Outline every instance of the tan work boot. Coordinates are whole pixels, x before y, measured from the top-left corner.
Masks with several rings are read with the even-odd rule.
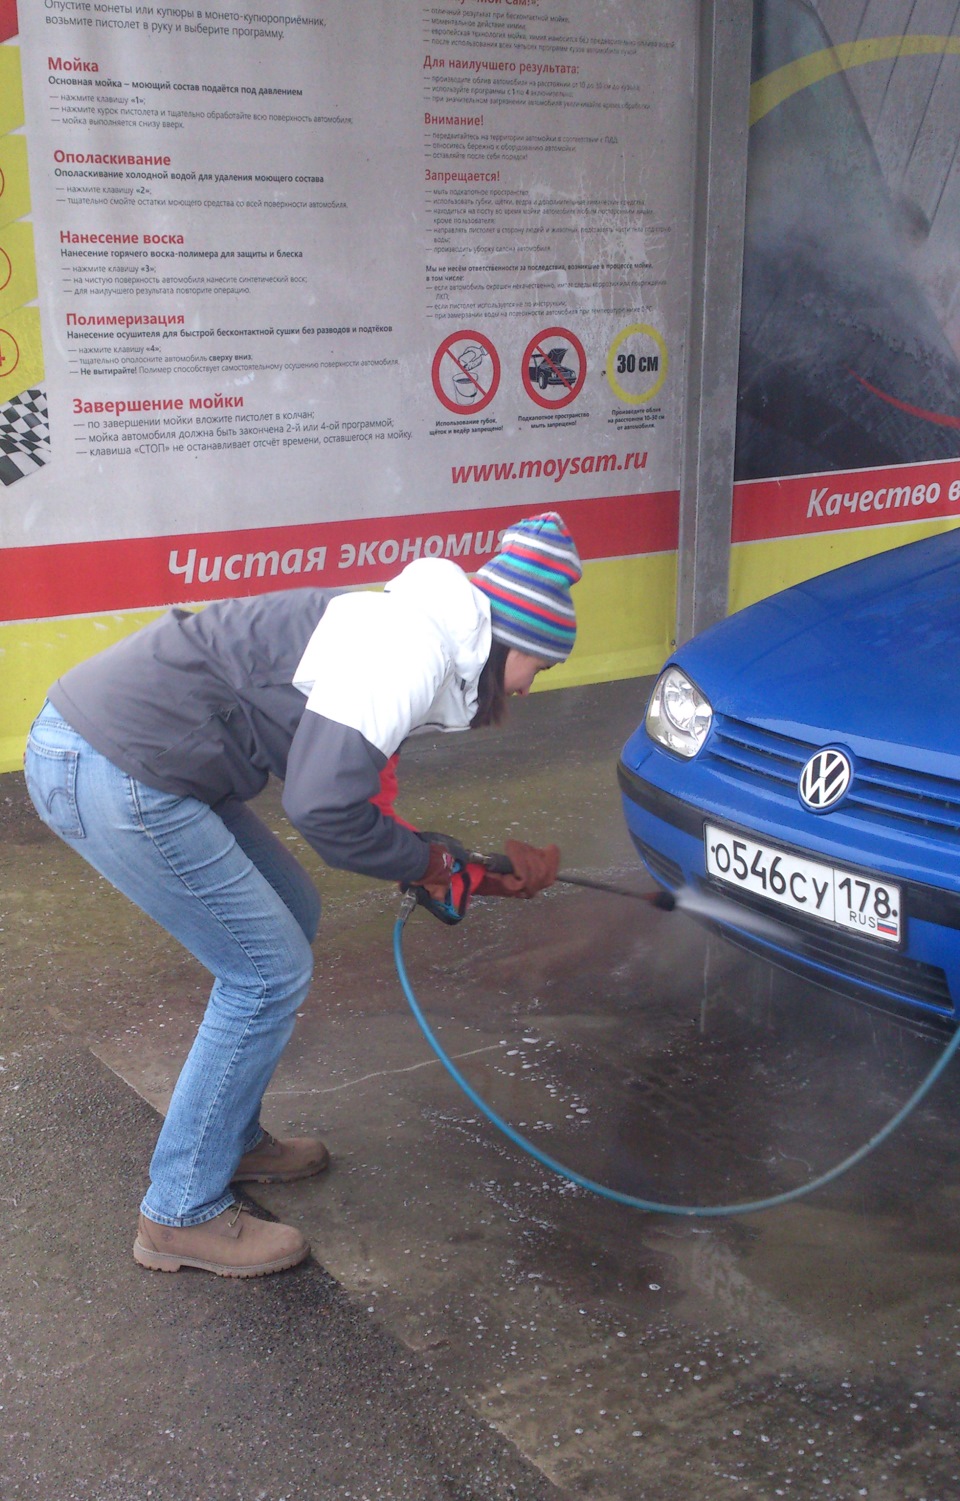
[[[248,1278],[266,1275],[293,1267],[309,1254],[309,1245],[299,1231],[289,1226],[260,1220],[235,1203],[208,1222],[191,1227],[170,1227],[151,1221],[141,1213],[133,1254],[139,1264],[152,1270],[175,1272],[184,1267],[193,1267],[227,1277]]]
[[[287,1183],[318,1174],[327,1168],[330,1160],[328,1151],[323,1142],[312,1138],[276,1139],[266,1132],[258,1145],[242,1157],[231,1182]]]

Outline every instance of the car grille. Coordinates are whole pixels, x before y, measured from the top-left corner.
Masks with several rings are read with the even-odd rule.
[[[747,908],[782,926],[787,958],[779,962],[789,963],[791,951],[798,969],[812,963],[829,972],[830,982],[839,988],[881,990],[894,997],[909,1000],[951,1016],[954,1008],[944,971],[938,967],[906,957],[896,951],[840,929],[835,930],[820,922],[738,889],[732,905]],[[723,935],[744,947],[769,954],[771,940],[758,939],[747,933],[733,932],[724,924]],[[706,877],[700,884],[702,888],[731,903],[730,887]]]
[[[951,780],[857,757],[853,780],[842,805],[844,813],[853,818],[890,827],[907,825],[930,834],[951,836],[960,842],[960,784]],[[795,801],[797,784],[803,765],[822,743],[809,742],[772,732],[744,721],[717,714],[705,758],[744,787],[779,792]]]

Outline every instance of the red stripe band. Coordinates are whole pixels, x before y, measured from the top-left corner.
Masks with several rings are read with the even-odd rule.
[[[338,587],[387,581],[415,556],[449,556],[471,574],[490,560],[499,533],[527,517],[543,513],[543,496],[528,507],[507,506],[251,529],[0,549],[0,621],[39,619],[192,603],[304,586]],[[562,515],[585,559],[628,557],[676,550],[678,533],[678,494],[676,490],[565,501]]]

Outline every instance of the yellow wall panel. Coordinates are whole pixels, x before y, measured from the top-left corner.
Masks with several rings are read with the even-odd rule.
[[[6,401],[27,389],[42,384],[44,368],[39,312],[36,307],[22,307],[0,316],[0,401]]]
[[[125,636],[162,612],[150,611],[0,625],[0,771],[10,771],[21,767],[24,743],[31,723],[43,702],[47,689],[67,669]]]
[[[30,222],[24,221],[9,225],[0,231],[0,316],[35,299],[37,295],[37,276],[34,254],[33,231]]]
[[[670,553],[589,563],[573,595],[578,614],[577,646],[570,660],[542,675],[537,687],[549,689],[651,674],[658,669],[672,645],[676,583],[676,554]],[[164,612],[153,610],[0,625],[0,772],[20,768],[26,735],[51,683],[70,668]]]
[[[540,676],[540,687],[555,688],[647,675],[656,672],[673,646],[675,627],[677,560],[674,552],[589,563],[573,593],[578,617],[577,646],[567,662]]]
[[[0,228],[30,213],[30,193],[28,173],[26,138],[21,135],[9,135],[0,140]]]
[[[951,530],[960,523],[948,518],[935,521],[886,527],[868,527],[806,537],[789,537],[760,542],[739,544],[731,550],[729,609],[731,613],[780,590],[827,571],[934,534]]]
[[[24,124],[24,112],[20,54],[19,48],[14,46],[0,46],[0,135],[4,135]]]

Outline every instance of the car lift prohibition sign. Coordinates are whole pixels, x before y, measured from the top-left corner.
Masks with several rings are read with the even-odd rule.
[[[538,405],[546,409],[555,409],[567,406],[579,395],[585,381],[587,361],[582,343],[570,330],[560,327],[543,329],[529,342],[523,357],[521,373],[525,393]],[[569,348],[573,350],[578,365],[575,371],[565,363]],[[557,396],[547,396],[548,387],[557,390]]]

